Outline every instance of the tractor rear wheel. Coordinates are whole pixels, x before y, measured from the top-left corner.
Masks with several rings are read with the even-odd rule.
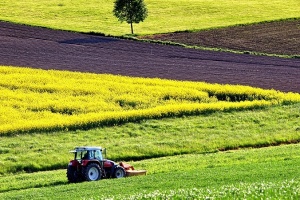
[[[83,171],[84,176],[87,181],[93,181],[100,180],[101,176],[101,170],[99,165],[95,163],[92,163],[90,164],[86,167],[84,169],[84,173]]]
[[[121,178],[125,177],[126,173],[123,167],[119,166],[118,165],[115,169],[113,176],[115,178]]]
[[[71,183],[75,183],[80,181],[80,177],[79,177],[75,167],[71,166],[68,166],[67,171],[67,177],[69,182]]]

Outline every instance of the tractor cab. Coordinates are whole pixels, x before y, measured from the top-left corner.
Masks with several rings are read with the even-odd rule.
[[[103,161],[106,156],[106,150],[105,148],[97,147],[77,147],[72,151],[69,152],[76,154],[75,155],[74,160],[76,160],[80,163],[82,163],[83,160],[98,160],[99,162]]]

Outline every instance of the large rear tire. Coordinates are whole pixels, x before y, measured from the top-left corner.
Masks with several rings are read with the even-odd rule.
[[[126,173],[123,167],[119,166],[118,165],[115,169],[113,176],[113,178],[122,178],[126,176]]]
[[[71,166],[68,166],[67,171],[67,177],[69,182],[72,183],[80,182],[80,177],[79,177],[75,167]]]
[[[90,164],[86,167],[84,169],[84,174],[83,172],[86,181],[95,181],[100,180],[101,176],[101,170],[99,165],[95,163],[92,163]]]

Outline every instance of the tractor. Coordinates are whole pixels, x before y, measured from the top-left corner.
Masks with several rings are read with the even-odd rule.
[[[146,174],[146,170],[134,170],[134,167],[128,164],[123,162],[117,163],[111,160],[105,159],[106,155],[106,149],[99,147],[76,147],[73,151],[69,151],[75,154],[74,159],[70,161],[67,170],[67,177],[69,182],[72,183],[84,181],[96,181],[102,178],[122,178],[126,176],[141,175]]]

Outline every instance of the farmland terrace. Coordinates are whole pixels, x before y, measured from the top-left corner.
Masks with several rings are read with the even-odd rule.
[[[249,51],[260,52],[271,54],[288,55],[292,56],[295,55],[300,55],[300,19],[294,19],[292,20],[284,20],[259,23],[248,25],[244,25],[227,27],[193,32],[187,31],[164,34],[159,34],[146,36],[142,36],[142,38],[180,43],[193,46],[198,46],[212,48],[221,48],[245,52]]]
[[[289,59],[274,57],[248,55],[246,54],[236,54],[224,52],[217,52],[183,48],[182,47],[148,43],[114,38],[70,32],[53,30],[37,27],[18,25],[5,22],[0,22],[0,65],[26,66],[35,68],[64,70],[100,73],[118,74],[122,75],[144,77],[154,77],[178,80],[205,81],[212,83],[222,83],[247,85],[269,89],[271,88],[287,92],[290,91],[300,93],[300,59]]]

